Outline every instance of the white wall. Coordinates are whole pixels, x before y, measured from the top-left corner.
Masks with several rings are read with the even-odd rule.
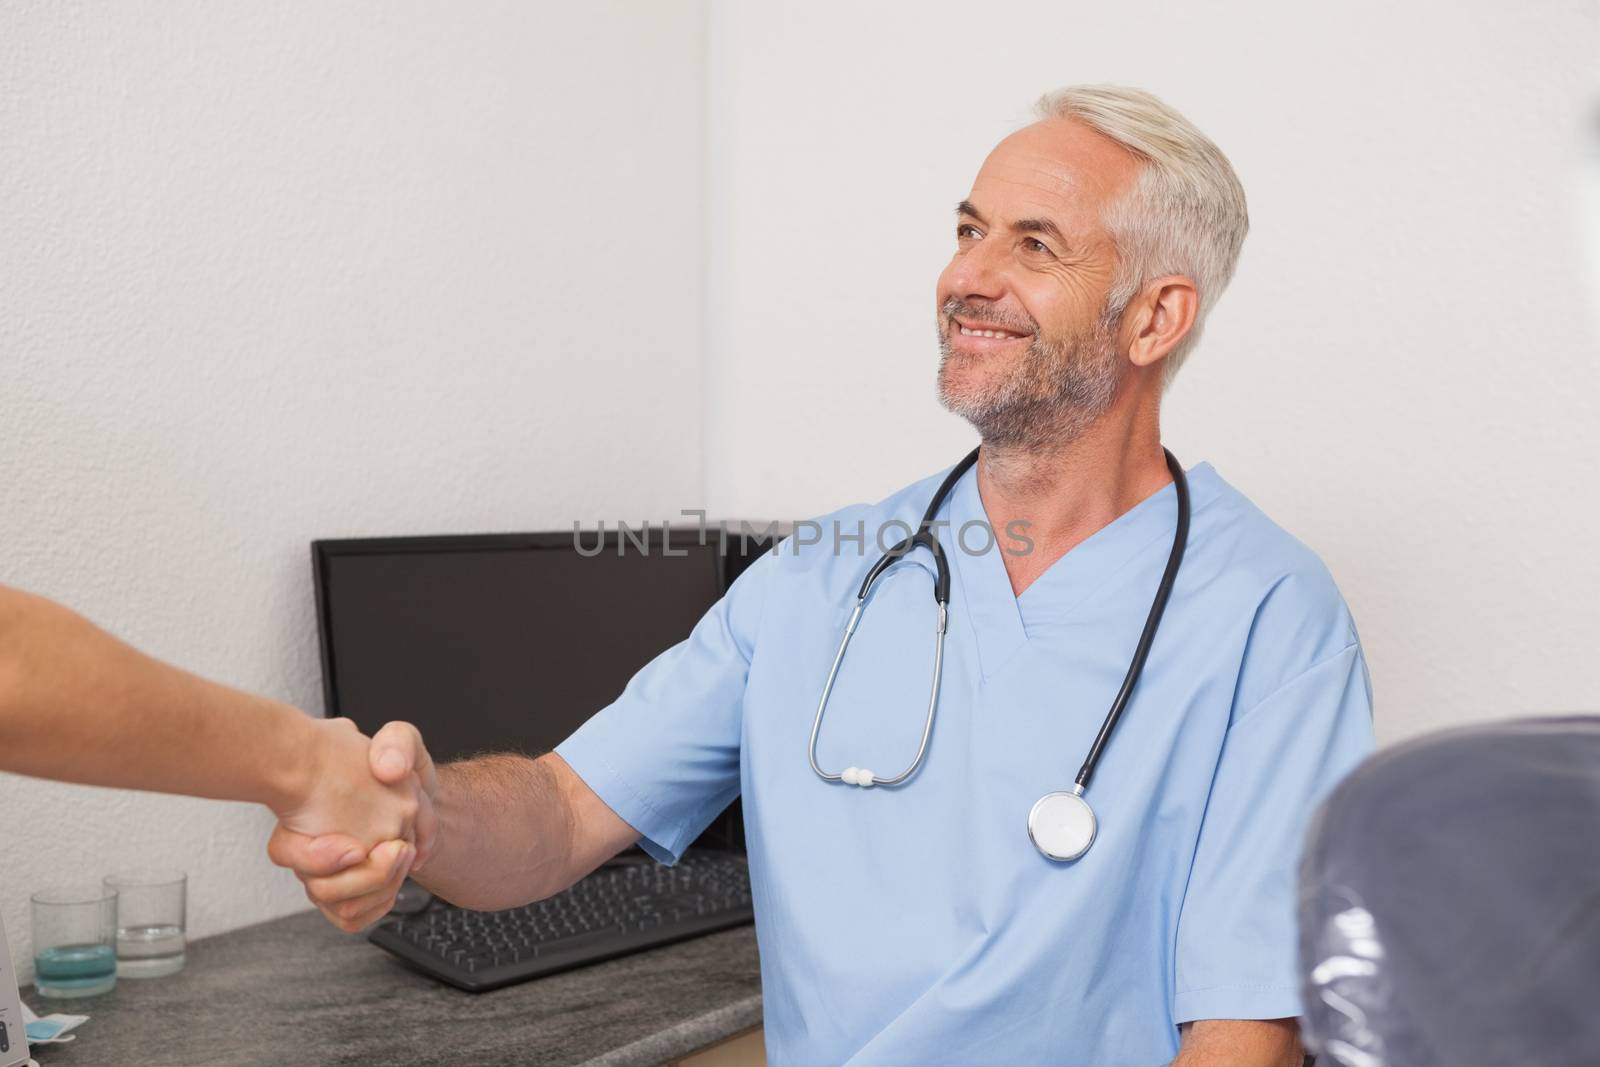
[[[307,544],[313,537],[565,527],[575,516],[663,518],[701,500],[702,128],[704,11],[698,2],[581,4],[207,3],[151,0],[128,4],[9,3],[0,8],[0,513],[0,580],[57,597],[145,649],[210,676],[321,711]],[[297,882],[264,858],[269,817],[247,807],[0,778],[6,861],[0,868],[0,907],[18,962],[29,958],[26,895],[47,884],[154,859],[191,872],[191,934],[206,934],[305,907]]]
[[[1574,256],[1567,194],[1578,109],[1600,50],[1600,9],[1591,4],[1506,5],[1490,0],[1339,4],[1026,2],[883,4],[813,0],[807,4],[713,4],[709,174],[721,193],[711,200],[708,445],[716,458],[708,483],[713,512],[802,516],[880,495],[957,459],[972,437],[934,398],[933,282],[953,248],[953,213],[989,147],[1028,116],[1037,95],[1064,84],[1109,81],[1146,87],[1182,110],[1230,154],[1249,196],[1253,226],[1237,276],[1168,398],[1166,441],[1187,464],[1206,460],[1327,560],[1352,606],[1371,662],[1383,740],[1489,716],[1600,708],[1600,477],[1599,360]]]

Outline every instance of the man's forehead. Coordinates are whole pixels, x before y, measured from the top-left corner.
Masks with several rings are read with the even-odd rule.
[[[1141,163],[1132,153],[1084,124],[1068,119],[1049,119],[1032,124],[1006,137],[988,156],[975,179],[969,201],[981,212],[1000,215],[1002,221],[1043,214],[1075,227],[1099,220],[1103,208],[1121,194],[1137,175]]]

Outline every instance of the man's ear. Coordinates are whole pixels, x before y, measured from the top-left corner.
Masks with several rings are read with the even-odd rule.
[[[1193,281],[1185,275],[1172,275],[1155,279],[1148,283],[1130,305],[1130,311],[1136,312],[1129,321],[1134,333],[1129,341],[1129,359],[1135,366],[1144,367],[1150,366],[1165,358],[1190,333],[1198,311],[1198,293]]]

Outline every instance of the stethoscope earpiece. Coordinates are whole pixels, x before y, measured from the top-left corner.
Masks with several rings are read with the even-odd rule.
[[[826,680],[813,723],[807,754],[813,771],[823,780],[857,786],[897,785],[909,779],[922,763],[931,734],[941,682],[944,643],[947,628],[950,573],[945,554],[932,530],[932,523],[954,486],[978,458],[979,449],[974,449],[950,471],[936,492],[916,532],[887,551],[866,574]],[[938,609],[932,686],[921,741],[910,766],[892,778],[879,778],[869,770],[852,766],[837,775],[822,771],[816,760],[816,747],[822,719],[847,648],[863,614],[875,583],[893,562],[919,547],[927,547],[936,560],[935,601]],[[1163,450],[1174,484],[1178,507],[1176,530],[1169,557],[1125,678],[1071,790],[1047,793],[1035,803],[1028,816],[1028,836],[1041,853],[1051,860],[1070,861],[1085,855],[1097,836],[1098,819],[1083,795],[1105,747],[1138,682],[1180,566],[1186,544],[1190,517],[1190,503],[1185,472],[1171,452]]]

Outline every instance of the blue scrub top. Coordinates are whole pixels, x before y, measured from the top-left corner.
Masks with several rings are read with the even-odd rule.
[[[641,836],[644,850],[669,865],[736,795],[742,795],[761,963],[766,1049],[774,1065],[974,1063],[1164,1065],[1179,1051],[1178,1023],[1202,1019],[1299,1016],[1293,884],[1303,831],[1315,803],[1373,747],[1370,682],[1351,615],[1323,563],[1202,462],[1189,472],[1193,516],[1186,554],[1144,674],[1086,793],[1099,817],[1099,836],[1085,857],[1067,864],[1045,859],[1029,841],[1026,817],[1040,795],[1069,787],[1122,681],[1172,543],[1177,497],[1169,484],[1076,546],[1015,597],[1000,552],[1020,545],[966,524],[986,521],[972,470],[962,477],[943,510],[952,589],[942,693],[925,762],[907,784],[863,789],[817,778],[805,754],[820,691],[884,523],[888,545],[917,523],[944,471],[883,500],[829,514],[752,565],[682,643],[661,654],[555,751]],[[909,765],[921,735],[931,674],[935,614],[929,553],[918,549],[880,579],[844,663],[818,739],[818,764],[834,774],[853,764],[890,777]]]

